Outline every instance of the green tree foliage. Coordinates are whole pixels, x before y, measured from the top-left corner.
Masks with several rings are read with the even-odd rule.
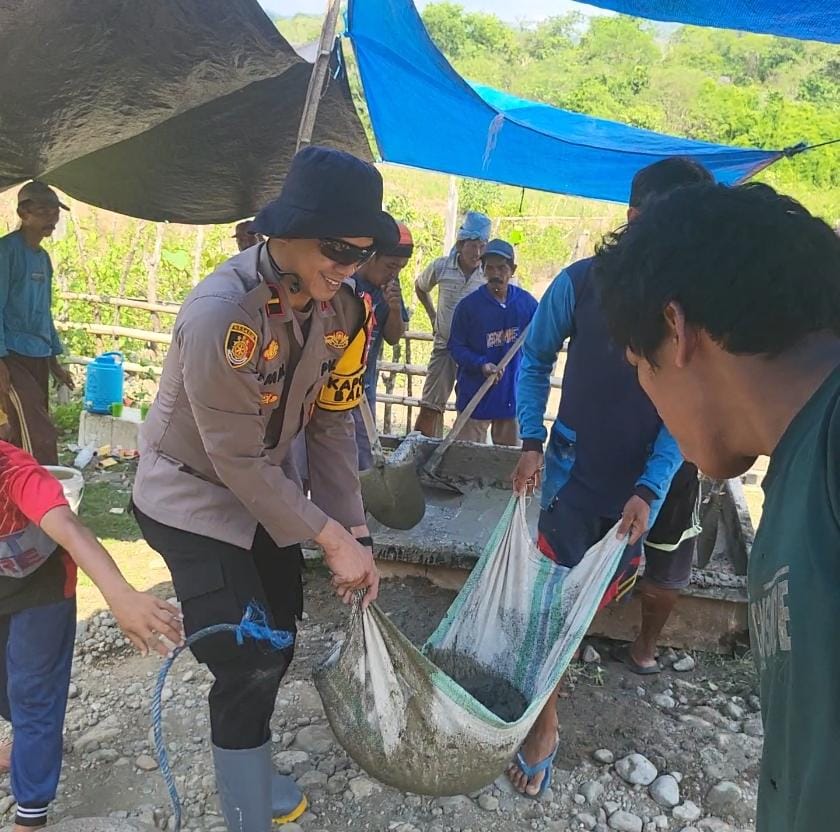
[[[783,149],[804,142],[811,145],[840,138],[840,47],[753,34],[685,26],[674,29],[664,36],[662,27],[624,16],[584,18],[576,14],[550,18],[528,29],[510,27],[490,15],[469,13],[453,2],[427,5],[422,15],[428,31],[459,72],[470,79],[560,107],[676,135],[738,146]],[[781,160],[759,177],[784,189],[833,222],[840,218],[840,144]],[[465,184],[462,197],[488,196]]]
[[[297,14],[290,17],[281,18],[276,21],[277,28],[286,40],[294,46],[309,44],[319,39],[323,18],[317,15]]]
[[[521,50],[519,39],[515,32],[494,15],[481,12],[471,13],[465,12],[461,6],[450,2],[442,2],[427,6],[423,16],[424,23],[435,42],[439,44],[445,53],[453,58],[466,58],[481,53],[489,53],[503,60],[516,60]]]

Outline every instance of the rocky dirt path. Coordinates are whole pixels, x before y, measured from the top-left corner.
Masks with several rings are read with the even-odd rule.
[[[695,667],[684,672],[669,670],[657,679],[640,679],[595,654],[608,655],[608,644],[596,645],[586,655],[590,662],[573,666],[559,709],[563,732],[553,788],[540,803],[514,795],[503,778],[478,794],[436,799],[398,793],[368,778],[335,743],[311,678],[311,670],[341,636],[347,613],[330,594],[326,574],[316,565],[307,572],[307,619],[302,623],[296,659],[279,695],[273,726],[276,764],[281,771],[294,775],[310,797],[312,810],[287,832],[320,832],[349,829],[376,832],[518,832],[522,830],[622,832],[752,832],[757,770],[761,747],[761,729],[750,662],[698,656]],[[80,624],[67,724],[65,769],[53,819],[92,816],[132,817],[163,830],[173,828],[167,796],[154,756],[148,709],[159,660],[139,657],[128,648],[107,612]],[[210,755],[206,700],[210,675],[187,654],[174,665],[165,693],[165,730],[172,763],[185,807],[187,832],[225,832],[216,802]],[[381,605],[413,640],[420,642],[436,625],[454,596],[421,580],[385,582]],[[7,777],[0,781],[0,809],[10,823],[13,803]],[[677,666],[693,666],[690,656]]]

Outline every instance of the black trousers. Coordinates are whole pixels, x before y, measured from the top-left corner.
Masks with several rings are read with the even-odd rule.
[[[239,623],[248,604],[254,600],[266,610],[270,627],[296,633],[296,622],[302,614],[302,589],[300,571],[301,550],[299,545],[282,548],[276,545],[262,526],[258,526],[251,548],[246,550],[218,540],[160,524],[133,507],[134,514],[147,543],[163,557],[171,573],[177,597],[181,603],[185,630],[188,636],[210,625],[221,623]],[[197,660],[207,665],[216,680],[208,696],[213,744],[223,749],[247,749],[259,747],[270,739],[270,721],[280,683],[292,660],[294,648],[278,651],[263,643],[247,640],[240,646],[232,633],[221,633],[201,638],[191,649]]]

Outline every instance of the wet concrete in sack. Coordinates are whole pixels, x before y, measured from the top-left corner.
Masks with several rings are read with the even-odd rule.
[[[515,722],[523,715],[528,706],[525,696],[506,679],[488,667],[481,664],[465,654],[452,651],[430,651],[427,655],[432,662],[461,687],[493,713],[506,722]]]
[[[455,597],[455,592],[442,590],[419,578],[411,578],[400,582],[384,581],[378,603],[388,617],[419,650],[445,615]],[[524,696],[508,681],[488,667],[459,651],[438,651],[428,652],[427,657],[442,671],[491,711],[507,722],[515,721],[524,713],[528,703]]]

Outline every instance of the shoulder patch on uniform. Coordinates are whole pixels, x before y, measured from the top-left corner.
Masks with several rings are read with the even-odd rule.
[[[262,355],[265,361],[270,361],[274,359],[279,355],[279,347],[277,339],[272,339],[268,346],[264,349]]]
[[[230,366],[235,369],[245,366],[251,359],[257,347],[258,339],[257,333],[249,327],[240,323],[232,323],[229,327],[225,341],[225,356]]]
[[[324,338],[326,345],[333,349],[342,350],[346,349],[349,344],[349,336],[344,330],[336,330],[325,334]]]

